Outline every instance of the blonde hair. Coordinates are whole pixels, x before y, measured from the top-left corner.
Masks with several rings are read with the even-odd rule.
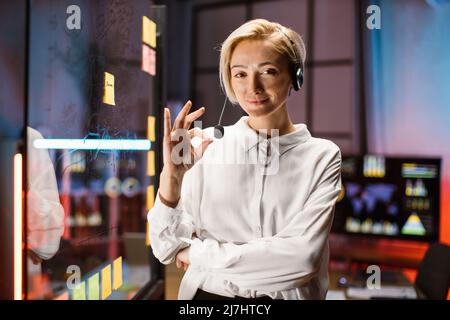
[[[299,65],[303,67],[306,55],[306,51],[304,43],[301,36],[296,32],[289,28],[285,27],[278,23],[269,21],[264,19],[254,19],[245,23],[232,32],[222,44],[220,54],[220,64],[219,68],[220,76],[220,82],[221,86],[229,100],[233,103],[237,103],[236,97],[231,85],[231,72],[230,67],[231,57],[236,46],[241,42],[245,40],[268,40],[272,44],[272,48],[279,53],[285,56],[289,59],[291,69],[295,65]]]

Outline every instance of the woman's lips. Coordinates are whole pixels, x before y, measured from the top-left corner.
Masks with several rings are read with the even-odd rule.
[[[269,98],[264,98],[266,99],[250,100],[248,100],[246,101],[252,104],[262,104],[269,100]]]

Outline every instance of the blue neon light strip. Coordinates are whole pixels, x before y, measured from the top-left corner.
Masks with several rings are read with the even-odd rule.
[[[139,151],[139,150],[146,151],[151,149],[151,141],[144,139],[36,139],[33,144],[34,147],[38,149],[58,149],[81,150],[132,150]]]

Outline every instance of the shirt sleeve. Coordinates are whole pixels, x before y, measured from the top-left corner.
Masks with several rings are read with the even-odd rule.
[[[286,227],[273,237],[259,238],[243,244],[219,243],[212,239],[208,239],[192,243],[189,255],[192,266],[197,266],[231,282],[240,287],[258,290],[265,290],[269,288],[276,290],[285,290],[282,284],[296,282],[298,286],[308,281],[318,273],[321,261],[332,223],[335,203],[341,188],[341,178],[340,174],[341,162],[340,150],[336,147],[336,151],[332,152],[325,169],[307,200],[304,207]]]
[[[53,165],[47,150],[33,148],[34,139],[43,138],[39,132],[31,128],[27,128],[27,132],[29,140],[28,151],[29,162],[27,160],[29,173],[28,174],[27,202],[28,204],[27,217],[27,240],[29,248],[35,252],[41,258],[47,260],[54,256],[59,248],[60,240],[64,230],[64,210],[60,202],[55,173]]]
[[[190,208],[191,199],[192,195],[190,182],[193,168],[185,174],[183,181],[181,197],[176,207],[174,208],[169,207],[162,203],[159,197],[159,189],[153,207],[148,213],[147,219],[150,225],[150,241],[153,253],[158,260],[164,264],[169,264],[174,262],[176,255],[178,251],[188,246],[195,229],[193,219]]]

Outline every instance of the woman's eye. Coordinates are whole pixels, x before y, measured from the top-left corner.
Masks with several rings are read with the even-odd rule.
[[[264,70],[263,74],[268,74],[273,75],[277,73],[278,72],[274,69],[266,69],[268,70]]]
[[[236,74],[233,76],[236,78],[241,78],[245,76],[245,74],[241,72]]]

